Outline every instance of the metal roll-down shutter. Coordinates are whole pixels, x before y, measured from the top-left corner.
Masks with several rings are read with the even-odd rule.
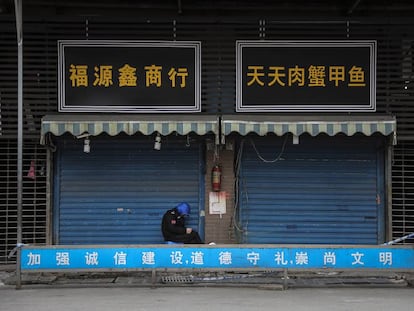
[[[200,207],[204,206],[202,149],[200,143],[191,139],[191,144],[183,137],[168,136],[163,138],[161,151],[153,150],[154,137],[120,135],[113,137],[104,134],[97,137],[90,137],[90,153],[83,153],[83,139],[77,139],[70,135],[64,135],[58,139],[55,165],[54,236],[56,244],[140,244],[163,243],[160,226],[163,213],[182,201],[188,202],[192,208],[189,225],[198,230],[202,224],[199,218]]]
[[[244,138],[240,148],[241,160],[239,175],[239,208],[238,212],[241,229],[241,242],[246,243],[341,244],[376,244],[383,241],[384,227],[384,165],[383,155],[385,137],[378,135],[369,137],[358,135],[350,137],[342,135],[331,137],[324,135],[317,136],[301,135],[299,144],[292,145],[292,135],[286,134],[285,137],[268,137],[248,136]],[[277,158],[278,160],[271,163],[263,162]]]

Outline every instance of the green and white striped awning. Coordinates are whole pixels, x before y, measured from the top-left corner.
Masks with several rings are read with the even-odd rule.
[[[199,135],[204,135],[208,133],[212,133],[216,135],[216,141],[218,141],[219,129],[219,121],[217,116],[195,115],[93,115],[85,115],[59,114],[57,115],[47,115],[42,119],[41,134],[41,143],[45,144],[45,135],[48,133],[58,136],[69,133],[75,136],[88,133],[91,136],[96,136],[103,133],[113,136],[117,135],[123,132],[129,135],[132,135],[139,132],[145,135],[149,135],[156,132],[162,135],[167,135],[175,132],[181,135],[185,135],[193,132]]]
[[[323,133],[332,136],[342,133],[349,136],[359,133],[369,136],[377,132],[387,136],[393,134],[395,139],[396,133],[396,120],[393,116],[373,114],[371,115],[335,115],[309,116],[305,115],[297,116],[288,115],[282,116],[270,116],[232,115],[222,116],[221,122],[222,132],[222,142],[224,137],[234,132],[244,135],[251,133],[255,133],[261,136],[271,133],[281,136],[288,133],[298,136],[305,133],[315,136]]]

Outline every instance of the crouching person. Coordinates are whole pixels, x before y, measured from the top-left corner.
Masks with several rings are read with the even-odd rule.
[[[176,206],[176,207],[165,212],[162,219],[162,225],[161,227],[163,236],[165,241],[169,241],[178,243],[191,244],[202,244],[203,242],[199,236],[198,232],[189,227],[185,227],[185,218],[189,216],[190,212],[190,206],[187,202],[182,202]]]

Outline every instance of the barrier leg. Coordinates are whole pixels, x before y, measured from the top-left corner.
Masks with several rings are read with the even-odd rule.
[[[151,282],[152,286],[150,287],[155,288],[156,286],[155,287],[156,281],[156,271],[154,268],[151,273]]]
[[[284,269],[283,272],[283,290],[286,290],[288,287],[288,269]]]

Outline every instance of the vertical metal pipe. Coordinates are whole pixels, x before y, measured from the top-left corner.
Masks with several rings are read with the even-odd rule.
[[[22,4],[21,0],[14,0],[15,6],[17,39],[18,53],[18,136],[17,141],[18,154],[17,163],[17,185],[18,189],[17,194],[17,249],[16,272],[16,289],[21,289],[21,271],[20,246],[22,243],[22,175],[23,141],[23,48],[22,25]]]
[[[49,148],[47,150],[46,171],[46,220],[47,218],[46,225],[46,244],[48,245],[52,244],[53,239],[52,238],[52,234],[53,234],[52,230],[51,203],[51,191],[50,172],[52,171],[51,156],[51,152]]]
[[[385,241],[389,241],[393,239],[392,228],[392,215],[393,211],[392,192],[392,175],[393,157],[394,157],[393,153],[394,149],[393,142],[393,137],[388,138],[388,139],[386,164],[385,170],[385,174],[386,182],[385,181],[386,189],[386,199],[387,199],[385,207],[386,216],[385,227],[385,238],[384,236]]]

